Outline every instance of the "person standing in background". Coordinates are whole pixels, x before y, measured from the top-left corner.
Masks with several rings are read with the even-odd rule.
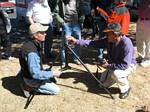
[[[90,27],[87,25],[91,23],[84,24],[86,18],[87,20],[88,16],[89,18],[91,14],[91,0],[80,0],[79,9],[79,13],[78,11],[79,15],[79,21],[81,28],[82,31],[84,27],[85,28]]]
[[[50,7],[49,8],[48,1],[46,0],[34,0],[29,3],[26,15],[30,24],[37,23],[39,23],[45,26],[49,26],[49,27],[46,33],[47,33],[46,40],[45,38],[44,45],[44,55],[46,59],[51,58],[49,57],[53,58],[52,53],[51,55],[51,50],[53,38],[53,30],[52,23],[53,19]]]
[[[58,0],[58,2],[56,8],[54,12],[54,14],[57,20],[61,25],[63,29],[61,38],[62,42],[61,55],[61,60],[63,65],[65,65],[67,60],[66,59],[65,48],[64,43],[66,43],[65,37],[68,36],[73,36],[78,39],[81,39],[81,31],[79,22],[78,17],[78,12],[79,4],[80,4],[78,0]],[[78,57],[79,56],[80,58],[80,47],[77,45],[76,44],[74,50]],[[75,56],[73,56],[73,59],[74,63],[79,64],[80,64],[78,60],[77,60]]]
[[[123,28],[121,29],[123,34],[127,36],[128,34],[129,27],[130,23],[130,15],[129,11],[125,5],[126,5],[126,1],[128,0],[114,0],[113,4],[107,12],[103,10],[99,7],[97,7],[97,9],[107,20],[107,24],[112,22],[116,22],[120,23],[121,27]]]
[[[12,43],[11,43],[9,34],[11,30],[11,23],[7,13],[2,9],[0,9],[0,60],[1,58],[4,59],[13,60],[13,57],[11,57],[12,51],[11,52],[11,47]],[[1,52],[1,46],[2,47],[4,48],[2,50],[5,52]]]
[[[91,6],[92,10],[91,11],[91,15],[92,15],[94,19],[93,18],[94,22],[93,20],[92,31],[93,29],[92,37],[94,38],[96,33],[98,33],[99,39],[102,39],[105,35],[105,33],[103,31],[107,26],[108,23],[107,22],[103,16],[101,14],[97,8],[100,8],[106,12],[110,11],[111,8],[113,3],[113,0],[91,0]],[[103,63],[104,55],[105,48],[99,48],[98,51],[98,58],[101,63],[102,61]]]
[[[138,6],[138,14],[139,20],[138,18],[137,24],[136,37],[137,49],[139,57],[138,56],[137,60],[140,64],[140,65],[144,67],[149,66],[150,66],[150,27],[149,29],[150,25],[150,0],[141,0]]]

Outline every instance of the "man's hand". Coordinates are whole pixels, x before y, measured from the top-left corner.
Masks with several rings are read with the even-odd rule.
[[[99,10],[100,7],[98,6],[97,5],[96,10]]]
[[[53,71],[53,76],[56,77],[60,77],[61,73],[59,70],[55,70],[57,71]]]
[[[108,64],[107,62],[106,64],[102,64],[103,69],[104,68],[107,68]]]
[[[104,68],[107,68],[108,64],[108,63],[104,58],[103,63],[101,66]]]
[[[71,36],[66,36],[66,41],[67,39],[68,43],[72,44],[76,44],[77,41],[78,40]]]

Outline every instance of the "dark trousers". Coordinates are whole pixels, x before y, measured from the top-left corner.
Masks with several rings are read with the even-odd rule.
[[[53,41],[53,28],[52,24],[49,24],[49,27],[46,33],[46,36],[44,44],[44,53],[45,57],[49,57],[49,56],[51,52],[52,45]]]
[[[105,20],[100,16],[97,16],[94,20],[92,29],[93,31],[93,37],[95,37],[95,34],[98,33],[99,37],[99,39],[103,38],[105,35],[106,34],[102,31],[107,27],[107,24]],[[102,48],[101,47],[98,51],[98,58],[102,59],[103,57],[104,59],[103,53],[104,49]]]
[[[3,47],[4,55],[8,57],[11,56],[11,44],[12,44],[10,40],[10,38],[7,34],[5,35],[1,35],[0,38],[0,48]],[[0,57],[2,57],[1,54],[1,48],[0,51]]]

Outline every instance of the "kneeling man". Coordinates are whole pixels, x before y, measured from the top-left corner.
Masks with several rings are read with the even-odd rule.
[[[35,88],[38,92],[46,94],[58,94],[60,90],[59,88],[54,82],[54,77],[58,77],[61,75],[60,71],[58,71],[44,70],[42,64],[42,57],[41,53],[42,47],[41,49],[41,44],[45,39],[46,34],[45,31],[49,28],[46,26],[44,26],[39,23],[33,23],[35,24],[31,24],[29,29],[31,34],[31,38],[23,44],[19,57],[20,64],[21,68],[21,73],[23,77],[23,80],[26,86],[23,86],[23,90],[26,97],[29,97],[30,94],[29,93],[31,89],[29,88]],[[51,80],[52,78],[53,80]]]
[[[121,27],[119,23],[113,22],[115,23],[110,23],[104,31],[106,34],[107,38],[106,38],[99,40],[78,40],[72,37],[66,37],[69,43],[73,44],[77,44],[81,46],[89,47],[102,48],[107,48],[108,54],[108,61],[104,61],[106,62],[101,65],[107,70],[101,75],[100,80],[103,84],[105,87],[109,87],[115,83],[117,83],[118,86],[120,90],[120,93],[119,98],[124,99],[129,96],[130,88],[128,79],[128,75],[136,68],[135,66],[136,62],[134,56],[134,48],[132,43],[130,39],[122,34],[121,29]]]

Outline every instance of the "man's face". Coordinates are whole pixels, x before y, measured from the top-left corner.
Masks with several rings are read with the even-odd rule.
[[[117,42],[117,36],[113,33],[115,32],[107,32],[107,35],[106,33],[108,40],[108,42],[113,42],[111,43]]]
[[[35,33],[34,36],[36,40],[40,42],[45,41],[45,39],[46,33],[44,32],[38,31],[40,32]]]

